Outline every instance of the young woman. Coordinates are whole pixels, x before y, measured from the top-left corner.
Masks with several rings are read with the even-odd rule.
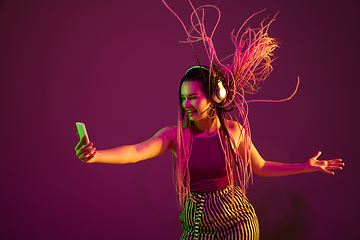
[[[199,23],[193,25],[193,30],[197,31],[207,48],[211,66],[205,67],[200,65],[190,68],[182,78],[179,91],[179,116],[177,126],[164,127],[151,138],[141,143],[134,145],[129,145],[107,150],[96,150],[92,142],[84,146],[85,138],[81,139],[75,148],[76,154],[84,163],[95,163],[126,164],[153,158],[171,150],[176,157],[174,167],[175,183],[180,205],[184,208],[179,218],[183,229],[181,239],[259,239],[259,229],[257,217],[254,210],[245,195],[247,184],[253,172],[260,176],[282,176],[301,173],[319,171],[329,174],[334,174],[332,170],[340,170],[343,164],[340,159],[318,161],[321,151],[304,163],[298,164],[284,164],[276,162],[266,161],[262,158],[251,141],[249,124],[247,116],[247,102],[244,97],[245,92],[255,92],[258,82],[264,80],[271,71],[272,53],[277,45],[275,40],[267,35],[269,24],[256,30],[249,29],[242,35],[232,35],[236,48],[232,65],[223,65],[217,58],[211,38],[207,37],[205,29],[197,14],[201,9],[193,9]],[[187,31],[190,43],[192,38]],[[240,125],[237,115],[242,120]]]
[[[178,126],[172,126],[163,128],[147,141],[134,145],[123,146],[107,150],[96,150],[92,142],[84,146],[85,138],[81,139],[75,148],[77,156],[85,163],[101,163],[120,164],[133,163],[158,156],[171,149],[177,155],[178,159],[176,166],[176,184],[183,210],[180,219],[184,230],[181,239],[258,239],[259,235],[258,222],[253,208],[245,196],[241,187],[244,183],[244,176],[240,176],[240,187],[234,182],[235,178],[234,169],[238,168],[235,154],[245,161],[246,157],[246,143],[244,129],[238,122],[230,120],[224,118],[222,111],[213,100],[207,86],[209,71],[203,67],[197,67],[189,70],[183,78],[180,85],[180,92],[181,108],[187,117],[185,123]],[[262,158],[252,143],[250,143],[249,160],[250,169],[259,176],[282,176],[307,172],[322,171],[329,174],[333,174],[332,170],[341,169],[342,164],[340,159],[319,161],[320,152],[303,164],[288,164],[266,161]],[[187,159],[187,153],[184,148],[191,149]],[[246,174],[245,170],[239,170],[239,174]],[[180,149],[184,150],[180,153]]]

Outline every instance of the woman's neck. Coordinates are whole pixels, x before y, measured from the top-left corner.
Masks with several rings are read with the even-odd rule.
[[[217,118],[216,116],[214,119],[205,118],[201,120],[192,122],[192,130],[194,135],[204,135],[211,136],[216,133],[218,126],[219,128]]]

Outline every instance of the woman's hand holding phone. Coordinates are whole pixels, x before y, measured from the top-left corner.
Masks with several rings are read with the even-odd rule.
[[[75,149],[77,157],[82,161],[88,163],[94,162],[93,159],[96,154],[96,149],[90,141],[84,124],[82,123],[77,122],[76,124],[78,131],[77,135],[80,139],[80,140],[76,146]]]

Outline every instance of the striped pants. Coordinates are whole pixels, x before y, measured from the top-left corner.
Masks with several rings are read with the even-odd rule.
[[[259,229],[258,220],[256,215],[254,209],[246,197],[242,196],[241,189],[237,186],[235,189],[234,203],[232,204],[231,190],[229,186],[224,189],[215,192],[205,193],[194,193],[193,191],[186,201],[182,212],[179,217],[180,221],[182,224],[183,232],[180,239],[197,239],[201,240],[216,239],[227,239],[250,240],[254,240],[259,239]]]

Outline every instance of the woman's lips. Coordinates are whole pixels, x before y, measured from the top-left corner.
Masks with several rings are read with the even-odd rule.
[[[189,110],[186,111],[188,115],[192,115],[192,114],[196,113],[196,110],[191,111]]]

